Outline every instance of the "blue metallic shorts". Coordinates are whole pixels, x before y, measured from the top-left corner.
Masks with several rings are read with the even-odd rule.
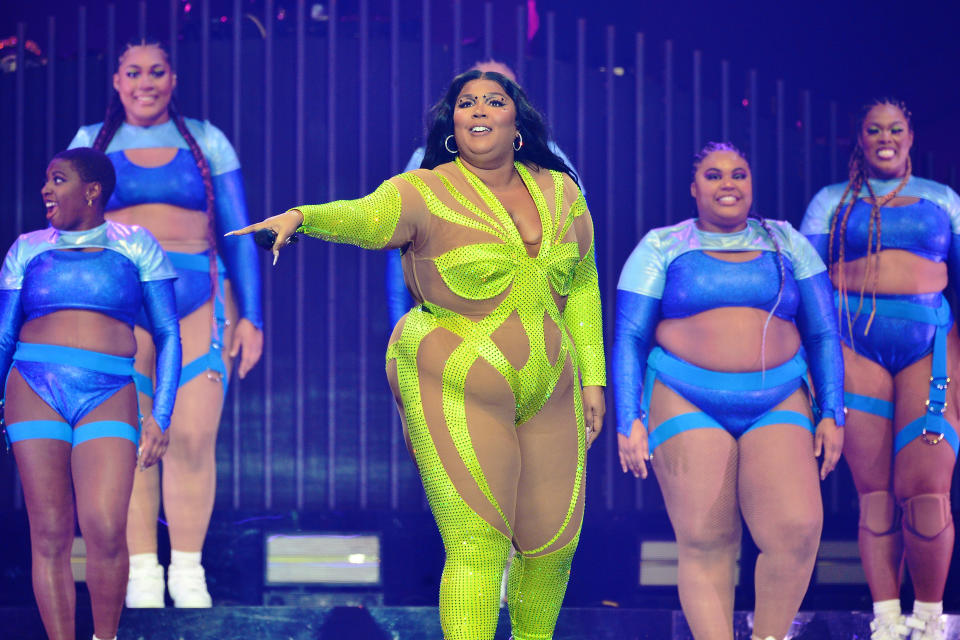
[[[647,419],[654,382],[658,379],[669,388],[693,404],[702,411],[678,415],[661,423],[649,436],[649,448],[650,452],[668,439],[684,431],[702,428],[716,428],[725,430],[736,438],[756,428],[776,424],[794,424],[814,432],[814,427],[809,417],[796,411],[772,410],[804,384],[807,367],[802,349],[789,361],[765,372],[745,372],[741,373],[719,372],[697,367],[657,347],[649,354],[641,404],[644,423],[649,428]]]
[[[10,442],[40,438],[64,440],[75,446],[88,440],[105,437],[122,437],[136,444],[139,440],[138,426],[119,421],[99,421],[77,426],[78,422],[108,398],[133,381],[133,358],[129,358],[63,346],[18,342],[13,365],[33,391],[61,417],[64,421],[44,420],[23,421],[6,425],[6,433]]]
[[[173,252],[166,252],[177,272],[178,277],[174,284],[178,318],[183,319],[204,305],[213,296],[210,273],[209,253],[189,254]],[[221,380],[224,396],[227,389],[227,371],[222,359],[222,343],[226,321],[225,309],[223,299],[225,288],[225,267],[218,254],[217,259],[217,271],[219,294],[214,301],[214,312],[216,328],[211,337],[211,343],[208,352],[188,363],[183,363],[178,386],[182,386],[202,373],[211,372]],[[138,391],[149,397],[153,397],[153,383],[150,378],[137,372],[134,376]],[[135,324],[151,331],[151,325],[142,308]]]

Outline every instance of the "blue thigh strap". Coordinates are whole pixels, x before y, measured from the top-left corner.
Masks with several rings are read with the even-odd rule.
[[[49,420],[32,420],[14,423],[6,425],[6,434],[10,443],[31,439],[54,439],[72,443],[73,439],[72,428],[66,422]]]
[[[214,298],[214,309],[215,329],[211,336],[210,348],[207,353],[183,365],[178,386],[181,387],[205,371],[213,371],[219,373],[224,396],[226,396],[228,380],[226,368],[222,358],[223,340],[226,317],[223,299],[225,288],[225,268],[219,256],[217,256],[218,293]],[[208,254],[190,254],[167,252],[175,268],[182,270],[209,272],[210,267]],[[137,372],[134,376],[136,386],[139,392],[149,397],[153,398],[153,382],[149,377]]]
[[[648,443],[649,451],[653,452],[657,447],[670,438],[682,432],[695,429],[714,428],[726,431],[722,425],[704,412],[693,412],[675,416],[661,423],[649,436]],[[766,414],[744,432],[744,434],[762,427],[778,424],[791,424],[802,427],[811,432],[815,432],[814,425],[808,417],[798,412],[787,410],[776,410]]]
[[[5,429],[10,443],[34,439],[52,439],[64,441],[75,446],[96,438],[117,437],[131,441],[136,446],[139,442],[139,434],[137,429],[133,426],[121,421],[101,421],[84,424],[73,429],[65,422],[49,420],[34,420],[19,422],[7,425]]]
[[[951,311],[946,298],[941,295],[939,308],[899,300],[879,299],[875,301],[876,313],[882,316],[927,323],[936,327],[933,346],[929,391],[924,414],[907,425],[896,434],[894,445],[895,454],[918,436],[931,446],[945,439],[956,455],[960,450],[960,438],[954,428],[943,416],[947,403],[946,394],[950,381],[947,368],[947,335],[952,325]],[[850,407],[892,419],[893,415],[892,404],[882,400],[846,393],[847,398],[853,396],[854,403],[847,402]]]
[[[894,416],[894,405],[892,402],[874,397],[845,392],[844,397],[845,406],[850,409],[858,410],[862,412],[869,413],[886,419],[893,420]]]

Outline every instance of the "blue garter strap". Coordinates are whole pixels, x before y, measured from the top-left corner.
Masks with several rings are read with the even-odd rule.
[[[933,345],[929,392],[924,414],[904,427],[895,436],[894,455],[911,441],[919,437],[929,444],[937,444],[943,439],[953,448],[955,457],[960,449],[960,439],[955,429],[943,416],[947,403],[947,391],[950,382],[947,366],[947,335],[953,323],[949,303],[941,294],[939,306],[933,307],[900,300],[878,299],[874,302],[877,315],[925,323],[936,327]],[[892,405],[888,407],[878,404],[884,401],[864,396],[853,396],[854,402],[848,402],[848,406],[884,417],[892,418]],[[838,292],[835,298],[839,307],[841,303]]]

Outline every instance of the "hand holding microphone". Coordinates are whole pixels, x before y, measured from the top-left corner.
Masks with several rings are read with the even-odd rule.
[[[292,209],[286,212],[266,219],[261,222],[239,229],[228,232],[225,236],[239,236],[254,233],[254,240],[256,244],[272,252],[274,256],[273,264],[275,265],[278,259],[280,249],[298,241],[296,230],[303,224],[303,215],[298,209]]]

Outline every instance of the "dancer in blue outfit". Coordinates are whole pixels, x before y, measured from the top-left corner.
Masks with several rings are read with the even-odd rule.
[[[5,377],[5,430],[18,464],[30,524],[33,586],[44,627],[51,640],[74,639],[75,588],[70,565],[75,510],[86,545],[86,579],[93,610],[95,639],[115,639],[126,586],[128,560],[124,530],[136,463],[142,468],[152,467],[166,450],[181,357],[173,284],[176,273],[155,238],[146,229],[105,221],[103,211],[116,182],[113,167],[104,154],[88,148],[61,152],[50,162],[42,192],[50,228],[21,235],[7,253],[0,275],[0,369]],[[142,308],[149,317],[156,354],[156,390],[151,410],[143,413],[141,429],[134,379],[134,320]]]
[[[106,207],[108,219],[149,228],[170,256],[179,276],[175,287],[183,346],[183,362],[169,451],[163,461],[162,498],[171,541],[171,563],[166,584],[176,607],[210,607],[211,601],[200,560],[215,496],[216,468],[215,452],[216,436],[233,359],[239,356],[238,374],[242,379],[258,360],[262,349],[260,282],[256,249],[250,238],[222,238],[225,231],[249,224],[238,157],[222,132],[211,124],[180,116],[172,98],[177,79],[164,49],[154,42],[140,41],[129,44],[122,52],[114,79],[115,91],[103,123],[80,128],[70,147],[90,146],[105,151],[117,170],[117,188]],[[160,500],[160,473],[155,469],[137,475],[128,520],[128,541],[132,559],[126,605],[133,607],[162,607],[164,603],[163,569],[157,562],[157,522]],[[141,317],[138,321],[137,383],[143,405],[148,406],[155,387],[149,369],[154,355],[148,337],[149,319]]]
[[[846,372],[846,405],[849,410],[844,455],[852,471],[860,501],[859,544],[862,561],[874,603],[873,640],[896,640],[908,636],[915,640],[943,640],[942,601],[954,540],[949,494],[958,449],[956,388],[949,381],[958,361],[958,343],[951,310],[942,292],[948,283],[960,283],[960,197],[947,186],[912,175],[909,154],[913,139],[909,112],[901,102],[883,98],[866,106],[859,119],[848,181],[823,188],[810,203],[801,228],[830,267],[837,302]],[[899,594],[904,553],[916,596],[912,616],[901,616]]]
[[[784,638],[799,607],[813,569],[823,520],[815,457],[823,451],[822,479],[835,467],[843,444],[842,363],[831,289],[824,264],[803,237],[787,223],[751,217],[752,187],[750,168],[742,154],[730,144],[709,143],[696,158],[691,189],[699,217],[648,232],[626,262],[619,279],[613,360],[620,458],[623,469],[645,479],[650,462],[657,476],[678,543],[678,587],[683,610],[696,640],[733,640],[734,573],[741,536],[741,513],[760,551],[756,569],[755,639]],[[812,411],[807,360],[819,411]]]

